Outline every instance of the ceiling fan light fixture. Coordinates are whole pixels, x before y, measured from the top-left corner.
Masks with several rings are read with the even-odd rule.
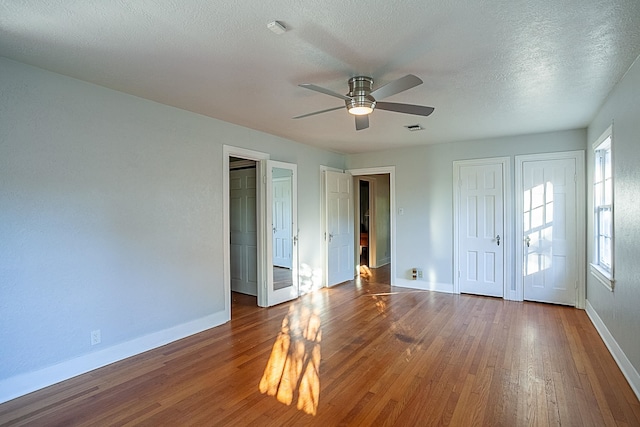
[[[376,101],[370,94],[372,90],[373,81],[370,77],[358,76],[350,79],[348,83],[350,90],[348,95],[352,99],[345,101],[347,109],[350,114],[358,116],[371,114],[375,107]]]
[[[367,115],[373,112],[373,108],[370,106],[352,106],[354,107],[349,107],[348,112],[353,115]]]
[[[372,113],[375,107],[376,103],[375,99],[369,95],[358,95],[345,102],[348,112],[353,115],[367,115]]]

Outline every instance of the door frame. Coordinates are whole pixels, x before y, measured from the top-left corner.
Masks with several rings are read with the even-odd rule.
[[[234,165],[230,163],[229,174],[231,184],[231,177],[236,173],[243,173],[242,178],[247,179],[253,174],[254,196],[253,210],[246,204],[242,202],[242,212],[240,212],[243,225],[243,234],[247,233],[245,227],[247,224],[245,221],[245,215],[251,211],[256,219],[253,226],[255,229],[257,226],[257,215],[258,211],[257,202],[257,162],[243,159],[243,162],[233,162],[236,163],[244,163],[239,169],[233,169]],[[251,286],[251,289],[244,289],[242,292],[249,294],[254,289],[249,283],[249,272],[243,268],[243,277],[245,272],[248,275],[242,280],[243,284]],[[234,192],[230,184],[229,189],[229,205],[230,225],[234,218],[232,215],[232,206],[231,202]],[[250,234],[255,235],[255,246],[257,252],[258,237],[257,230]],[[258,279],[256,275],[255,282],[255,295],[257,298]],[[233,244],[233,236],[234,232],[230,230],[230,248]],[[230,276],[231,289],[233,293],[234,284],[233,277]],[[258,261],[256,252],[255,262],[256,266]],[[246,250],[242,249],[245,257],[247,255]],[[248,190],[243,183],[243,191]],[[249,264],[249,261],[245,259],[246,264]],[[250,163],[251,167],[245,166]],[[233,254],[232,249],[229,254]],[[230,258],[230,268],[232,263]],[[242,264],[244,268],[245,263]]]
[[[368,234],[367,265],[371,268],[377,268],[376,238],[375,219],[376,221],[375,209],[376,179],[362,176],[354,177],[358,184],[354,190],[354,198],[359,202],[354,204],[354,211],[356,226],[354,229],[355,236],[355,245],[359,247],[357,251],[358,256],[355,263],[357,267],[360,263],[360,256],[359,252],[360,240],[360,232],[355,232],[356,229],[360,230],[360,199],[361,195],[360,188],[360,182],[367,182],[369,186],[368,196],[369,200],[369,227]]]
[[[468,166],[483,166],[493,164],[501,164],[503,172],[502,176],[503,194],[503,240],[504,244],[503,277],[503,299],[508,300],[516,300],[516,289],[513,285],[513,274],[512,270],[513,258],[513,226],[513,210],[511,182],[511,157],[496,157],[494,158],[488,158],[453,161],[453,190],[454,238],[453,293],[460,294],[460,281],[459,274],[460,268],[459,259],[460,255],[459,240],[459,225],[460,217],[459,213],[460,205],[460,195],[459,176],[461,167]]]
[[[390,281],[390,285],[394,286],[396,282],[396,198],[395,181],[396,183],[395,170],[395,166],[382,166],[384,167],[361,168],[347,170],[352,176],[357,177],[364,175],[376,175],[389,174],[390,204],[390,256],[391,262]],[[354,258],[357,259],[359,252],[354,245]],[[326,249],[325,251],[325,256],[328,256]],[[359,261],[355,264],[355,265],[359,265]]]
[[[515,247],[516,268],[515,272],[516,300],[524,301],[523,259],[524,255],[523,248],[524,232],[523,213],[522,170],[524,162],[573,159],[576,163],[575,177],[576,187],[576,243],[576,264],[577,277],[575,307],[584,310],[586,303],[586,281],[585,277],[586,267],[586,208],[585,177],[585,154],[584,150],[524,155],[515,156],[515,189],[516,217],[520,219],[516,223],[515,236],[518,243]]]
[[[230,224],[229,199],[230,195],[229,157],[238,157],[256,162],[256,195],[257,223],[256,227],[257,237],[257,295],[258,305],[267,300],[266,289],[264,285],[266,277],[266,255],[265,238],[266,222],[265,211],[266,187],[261,178],[264,174],[266,161],[270,158],[270,154],[228,145],[223,145],[223,176],[222,180],[223,190],[223,278],[225,315],[227,321],[231,319],[231,283],[230,260]]]

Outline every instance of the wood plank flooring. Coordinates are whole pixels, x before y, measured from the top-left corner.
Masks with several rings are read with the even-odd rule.
[[[0,425],[67,426],[83,425],[260,426],[312,425],[324,426],[371,425],[423,426],[436,425],[469,426],[640,426],[640,404],[583,310],[543,304],[510,302],[492,298],[418,291],[389,287],[388,269],[373,270],[371,275],[305,296],[294,302],[267,309],[256,308],[255,298],[234,294],[231,322],[0,405]]]

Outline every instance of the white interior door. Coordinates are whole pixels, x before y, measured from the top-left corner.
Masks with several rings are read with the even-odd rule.
[[[521,213],[523,220],[523,262],[522,267],[524,300],[572,305],[576,305],[576,288],[578,283],[577,236],[577,221],[576,160],[572,158],[525,161],[521,163],[522,173],[521,191],[522,197]]]
[[[273,185],[273,265],[276,267],[292,269],[292,222],[291,213],[292,193],[291,176],[273,177]],[[277,171],[283,170],[278,168]],[[290,171],[284,170],[287,173]]]
[[[457,216],[457,243],[458,288],[459,292],[490,296],[504,297],[505,268],[504,207],[503,162],[476,164],[468,164],[456,166],[457,173],[458,193],[456,197],[458,201]]]
[[[331,286],[354,278],[355,273],[354,256],[354,246],[353,181],[352,174],[329,171],[325,171],[326,228],[327,256],[327,286]]]
[[[257,296],[257,237],[256,196],[256,168],[229,171],[229,178],[230,186],[229,190],[230,234],[230,261],[231,291]]]
[[[294,299],[299,296],[297,227],[297,165],[269,160],[267,164],[266,180],[267,184],[266,199],[267,223],[271,225],[267,234],[267,247],[269,253],[267,259],[271,261],[267,267],[267,305],[271,306]],[[287,266],[275,265],[276,246],[279,258],[288,258]],[[277,233],[273,230],[286,230]],[[284,198],[289,198],[285,203]]]

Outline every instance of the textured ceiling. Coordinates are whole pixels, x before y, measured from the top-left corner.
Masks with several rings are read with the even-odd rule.
[[[67,0],[1,0],[0,5],[0,55],[131,94],[276,135],[339,152],[362,152],[387,148],[586,127],[616,82],[640,54],[640,0],[496,0],[478,1],[456,0],[372,0],[367,2],[342,0],[276,0],[272,1],[150,0],[75,1]],[[424,84],[384,100],[433,106],[437,110],[427,118],[377,110],[370,117],[371,128],[356,132],[353,118],[344,109],[297,120],[290,117],[342,105],[341,100],[296,86],[301,83],[311,83],[346,94],[348,78],[357,75],[373,76],[376,87],[409,73],[419,76]],[[290,30],[279,36],[269,31],[266,24],[274,20],[282,21]],[[403,126],[420,124],[425,130],[410,133]]]

